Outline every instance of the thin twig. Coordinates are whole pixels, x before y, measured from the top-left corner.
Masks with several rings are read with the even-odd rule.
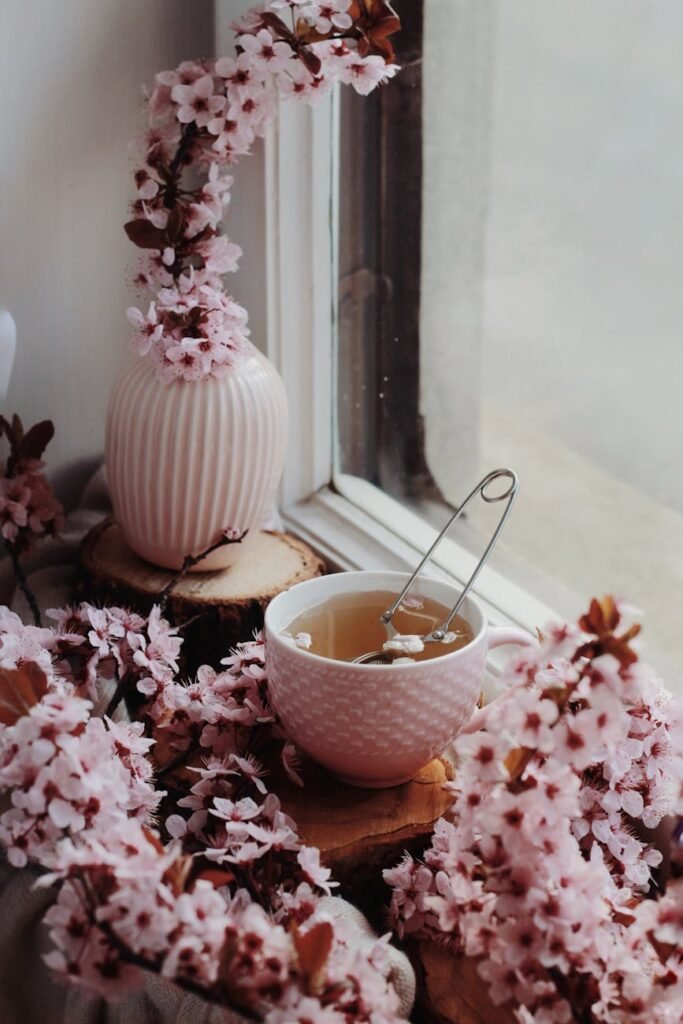
[[[165,612],[171,593],[190,570],[213,552],[226,545],[241,543],[249,531],[246,530],[236,538],[230,538],[223,533],[219,539],[198,555],[186,555],[180,568],[169,581],[160,593],[158,603],[161,613]]]
[[[126,688],[128,681],[128,674],[124,675],[123,679],[120,679],[117,670],[116,677],[116,688],[109,702],[105,711],[105,717],[110,718],[118,707],[124,697]]]
[[[208,612],[204,611],[198,613],[176,626],[177,631],[181,632],[197,621],[204,618]]]
[[[259,1021],[261,1018],[248,1008],[243,1005],[231,1001],[224,985],[219,992],[216,985],[211,989],[180,975],[168,979],[181,988],[202,998],[208,1002],[230,1009],[250,1020]],[[160,964],[134,952],[127,945],[119,936],[108,921],[102,921],[93,919],[92,923],[101,930],[109,943],[119,954],[125,962],[156,974],[160,973]]]
[[[159,768],[156,774],[157,781],[177,768],[183,765],[191,757],[201,749],[199,743],[195,743]]]
[[[184,127],[175,155],[168,166],[170,179],[167,185],[164,201],[164,207],[170,210],[177,204],[179,185],[186,157],[197,135],[197,128],[193,122]]]
[[[90,923],[99,929],[124,962],[156,974],[160,973],[160,960],[155,961],[133,951],[117,933],[109,921],[98,919],[95,912],[99,903],[86,876],[81,874],[78,880],[82,882],[85,893],[85,902],[90,905],[85,908],[89,911]],[[261,1019],[250,1010],[233,1002],[225,985],[215,985],[209,988],[188,978],[179,976],[171,978],[174,984],[200,997],[209,1002],[223,1006],[235,1011],[252,1020]]]
[[[9,554],[18,584],[25,596],[33,616],[34,622],[37,627],[42,627],[42,620],[40,610],[35,596],[28,582],[28,580],[20,560],[18,551],[15,545],[9,541],[5,540],[5,546]]]

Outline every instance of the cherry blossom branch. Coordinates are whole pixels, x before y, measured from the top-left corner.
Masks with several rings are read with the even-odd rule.
[[[35,626],[42,627],[42,619],[38,603],[22,565],[16,545],[9,541],[5,540],[5,547],[8,552],[18,584],[26,599],[32,614]]]
[[[219,990],[210,988],[183,976],[178,976],[173,979],[174,984],[186,991],[198,996],[209,1003],[229,1009],[251,1021],[258,1021],[262,1019],[250,1009],[242,1004],[236,1002],[230,998],[224,986]],[[93,915],[90,922],[99,929],[111,945],[118,953],[122,961],[151,973],[159,974],[159,963],[134,952],[119,936],[109,922],[99,920]]]
[[[184,129],[176,152],[170,164],[169,168],[173,189],[170,182],[167,186],[163,204],[170,210],[175,203],[179,182],[185,163],[189,157],[190,151],[197,134],[197,129],[195,123],[189,123]],[[194,195],[202,191],[200,187],[190,194]]]
[[[630,609],[609,597],[594,601],[577,626],[552,624],[537,650],[512,660],[505,680],[512,686],[501,700],[489,705],[477,732],[463,732],[455,742],[458,764],[451,817],[438,823],[432,845],[418,864],[409,858],[384,876],[393,887],[392,912],[399,934],[428,937],[474,956],[495,1004],[509,1004],[518,1020],[572,1020],[579,1024],[627,1024],[635,1008],[643,1020],[679,1019],[683,1002],[675,986],[683,984],[683,918],[669,887],[663,892],[657,873],[665,853],[652,832],[668,813],[681,813],[683,762],[679,752],[683,709],[660,686],[656,674],[639,662],[638,625],[629,622]]]
[[[177,680],[180,639],[155,607],[146,618],[126,609],[80,605],[55,614],[56,628],[40,632],[8,613],[0,617],[0,649],[4,661],[0,686],[0,794],[23,794],[0,818],[0,842],[14,868],[36,867],[44,885],[55,884],[58,895],[44,917],[53,945],[47,963],[66,980],[109,999],[140,983],[139,970],[152,971],[210,1002],[231,1007],[248,1018],[274,1010],[285,1020],[319,1019],[324,1010],[353,1024],[365,1024],[370,1016],[390,1024],[399,1021],[396,995],[374,954],[347,947],[328,922],[315,923],[320,894],[330,892],[329,870],[320,864],[319,851],[303,846],[294,824],[262,781],[266,771],[252,754],[257,736],[270,735],[272,711],[268,703],[263,644],[259,639],[238,646],[225,660],[223,671],[203,665],[194,682]],[[206,758],[177,801],[178,812],[166,817],[161,789],[155,788],[152,733],[172,749],[176,743],[200,744]],[[124,688],[133,684],[145,700],[142,722],[105,722],[92,714],[99,678],[110,678],[114,661]],[[309,984],[325,965],[320,991]],[[13,657],[22,659],[20,669],[9,669]],[[358,1009],[351,1009],[347,998],[357,996]],[[302,928],[302,934],[288,929],[291,920]],[[36,657],[40,664],[25,664],[26,657]]]
[[[9,447],[9,454],[4,464],[0,464],[0,533],[10,557],[18,584],[26,598],[36,626],[41,627],[41,616],[37,601],[30,587],[20,559],[20,553],[28,551],[40,539],[58,532],[63,522],[63,510],[43,472],[42,457],[45,449],[54,435],[54,426],[50,420],[40,421],[26,431],[20,418],[15,414],[10,421],[0,415],[0,438],[6,437]]]
[[[325,4],[316,0],[290,7],[291,29],[285,21],[281,0],[271,0],[260,9],[249,12],[237,27],[236,57],[184,62],[175,70],[158,73],[149,101],[149,126],[145,164],[134,173],[138,193],[133,205],[134,218],[124,226],[131,241],[149,254],[136,281],[154,294],[147,314],[132,308],[127,313],[136,330],[131,347],[154,362],[160,379],[192,381],[223,375],[249,347],[246,311],[226,293],[222,277],[236,270],[241,252],[220,230],[232,183],[228,172],[241,157],[249,155],[255,141],[264,135],[277,114],[279,97],[314,103],[339,81],[366,95],[397,72],[390,37],[401,25],[388,0],[338,0]],[[183,171],[198,171],[205,181],[183,188]]]
[[[96,913],[97,900],[87,877],[83,873],[73,877],[82,887],[88,912],[90,924],[99,930],[119,955],[122,961],[130,965],[155,974],[159,973],[160,963],[135,952],[118,934],[109,921],[99,919]],[[229,1008],[251,1020],[261,1019],[248,1008],[234,1002],[224,990],[220,993],[182,976],[174,978],[174,983],[184,990],[199,996],[207,1002]]]
[[[197,565],[215,551],[227,545],[240,543],[247,535],[248,529],[236,535],[230,528],[226,528],[219,539],[197,555],[186,555],[180,568],[169,581],[159,594],[159,599],[157,603],[162,614],[166,611],[169,599],[174,589],[193,567]]]

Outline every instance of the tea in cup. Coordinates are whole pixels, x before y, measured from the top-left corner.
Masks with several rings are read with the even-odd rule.
[[[354,664],[350,659],[371,650],[382,649],[387,633],[377,618],[401,592],[410,577],[403,572],[361,571],[333,574],[298,584],[274,598],[265,612],[265,634],[269,687],[272,703],[291,739],[307,754],[345,782],[361,787],[382,788],[404,783],[451,743],[472,715],[482,689],[488,650],[506,643],[533,645],[536,639],[520,629],[489,626],[479,603],[470,595],[464,601],[459,619],[452,622],[450,643],[428,643],[420,650],[387,664]],[[425,635],[443,622],[459,596],[458,588],[440,580],[420,575],[410,589],[409,604],[401,607],[392,621],[401,634],[406,627],[416,631],[408,635]]]
[[[380,618],[396,601],[396,594],[386,589],[373,591],[335,594],[311,608],[306,609],[292,620],[283,636],[291,635],[299,645],[319,656],[340,661],[353,661],[369,652],[386,650],[394,657],[402,654],[417,662],[440,656],[463,647],[472,640],[472,631],[468,623],[459,615],[454,618],[449,628],[447,637],[440,643],[414,643],[420,638],[430,634],[444,623],[450,615],[450,609],[431,597],[410,593],[399,605],[392,617],[392,625],[398,636],[389,642],[387,629]]]

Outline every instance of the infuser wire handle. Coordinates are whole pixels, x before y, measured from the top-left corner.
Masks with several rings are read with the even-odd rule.
[[[500,533],[508,518],[518,491],[518,478],[515,472],[509,468],[495,469],[487,474],[468,495],[462,504],[458,507],[410,577],[405,587],[389,609],[380,616],[380,621],[388,625],[422,569],[429,561],[437,548],[455,521],[459,518],[473,498],[480,494],[483,500],[489,504],[507,500],[507,504],[495,529],[480,559],[445,622],[431,633],[428,639],[439,641],[443,640],[448,630],[485,563]],[[503,493],[491,495],[487,490],[493,482],[504,477],[510,481],[507,489]]]

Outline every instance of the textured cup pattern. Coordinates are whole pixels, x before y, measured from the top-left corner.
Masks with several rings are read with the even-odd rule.
[[[309,755],[335,773],[364,785],[381,785],[409,777],[433,757],[445,749],[472,714],[482,686],[487,647],[485,634],[454,655],[398,668],[373,666],[366,668],[320,659],[310,659],[299,649],[266,632],[269,688],[273,704],[288,734]]]
[[[225,527],[254,532],[259,528],[266,508],[278,486],[284,462],[287,428],[287,404],[283,382],[270,362],[252,347],[249,355],[235,364],[224,377],[192,382],[160,383],[149,360],[138,360],[125,371],[112,392],[107,418],[106,465],[114,512],[129,546],[140,556],[157,565],[177,570],[188,553],[196,554],[216,541]],[[248,543],[220,548],[200,564],[199,569],[219,569],[232,564],[248,547]]]

